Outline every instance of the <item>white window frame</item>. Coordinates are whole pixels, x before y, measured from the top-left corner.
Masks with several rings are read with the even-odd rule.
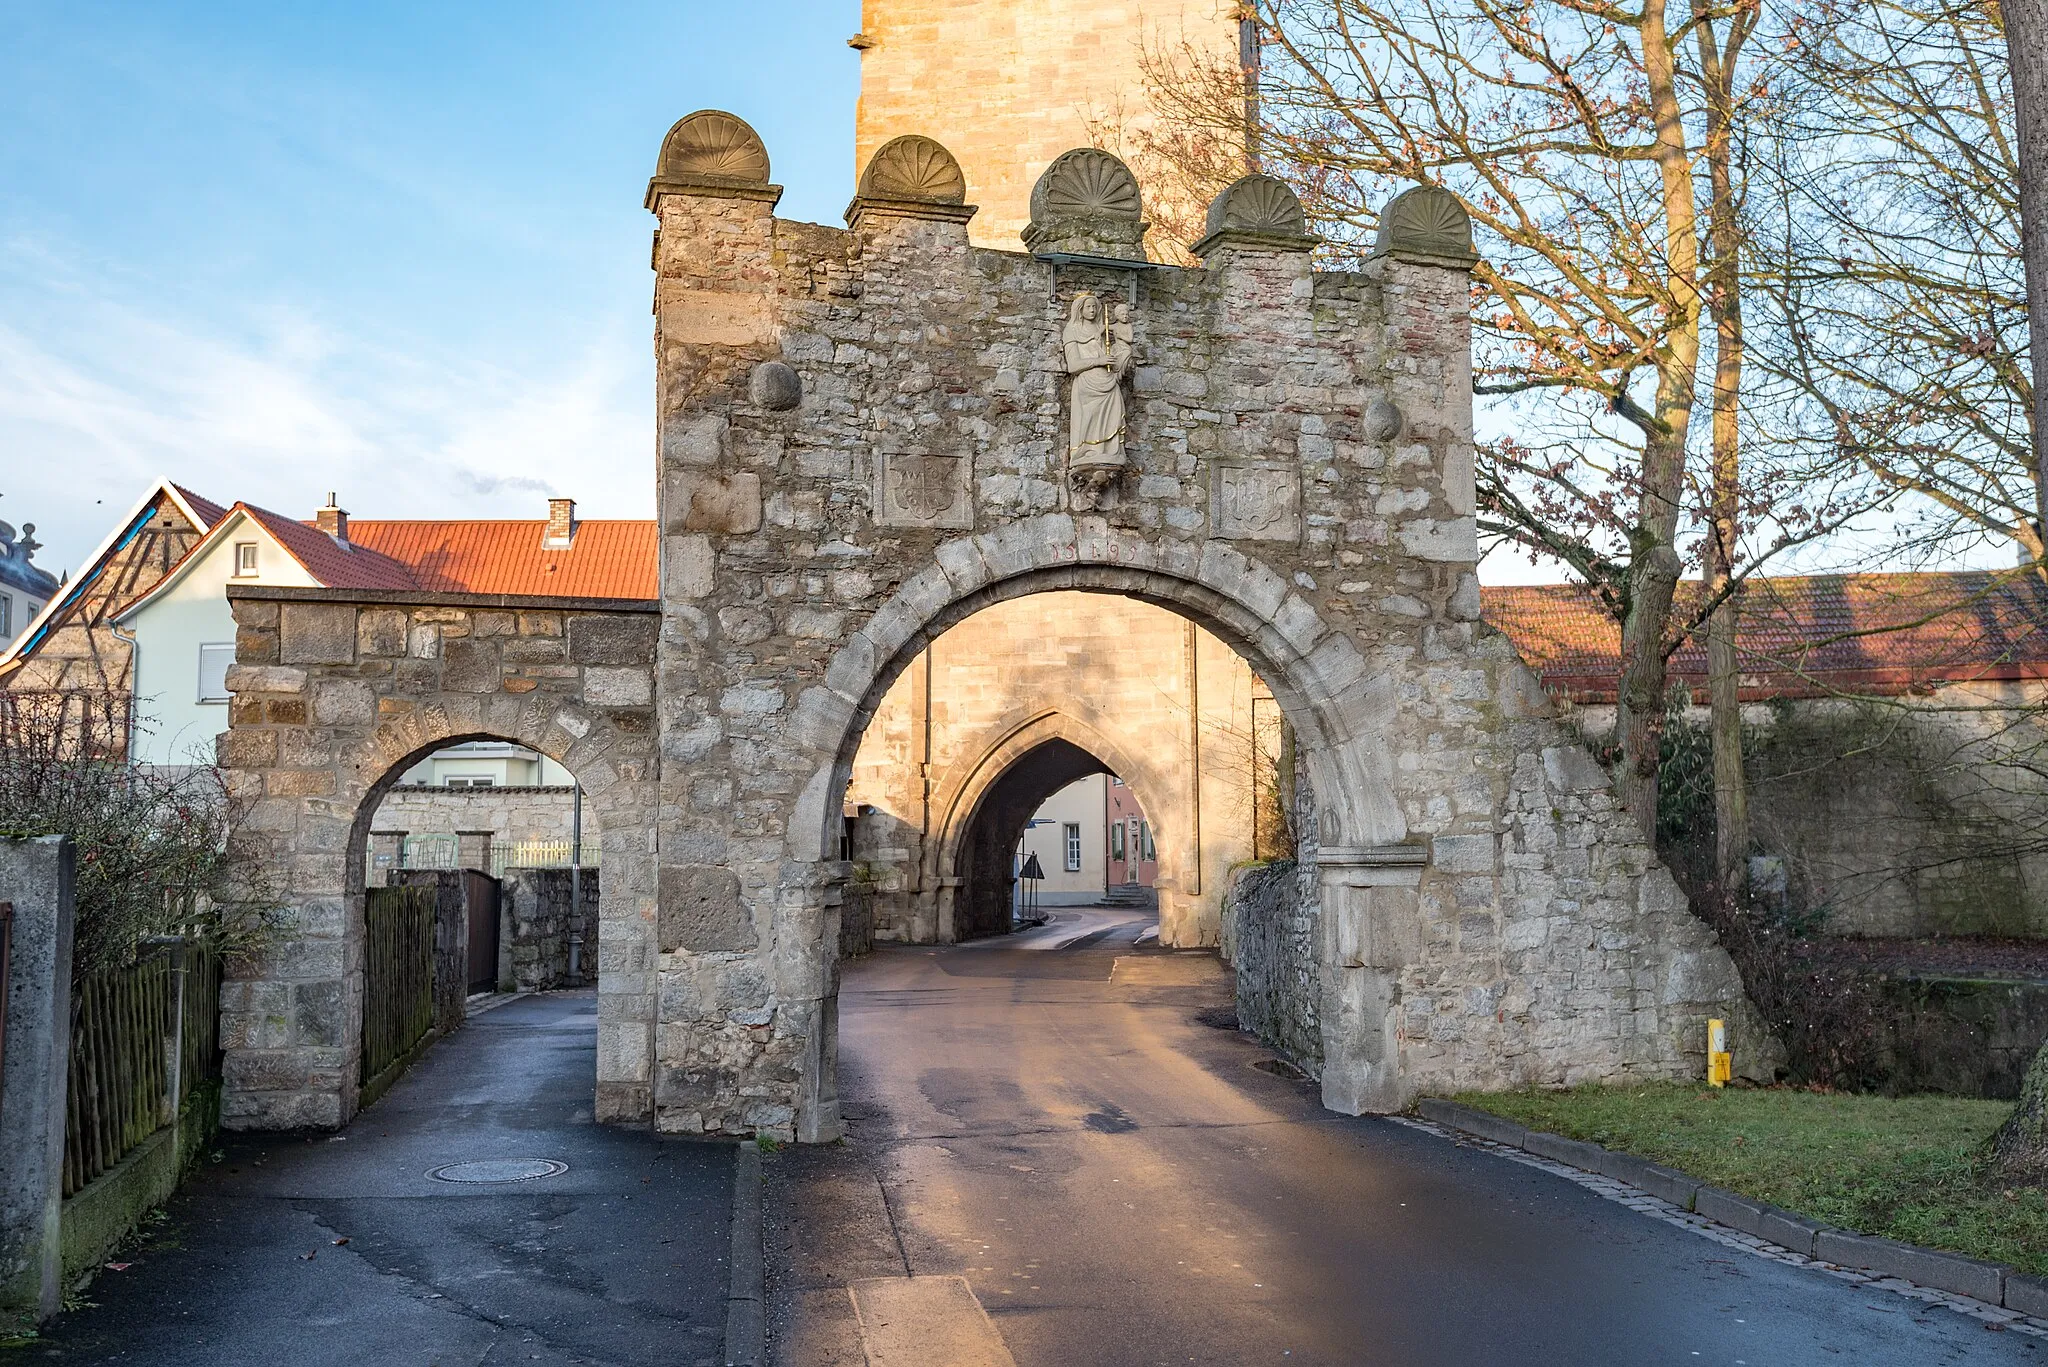
[[[253,578],[259,576],[259,543],[255,541],[235,542],[233,546],[234,560],[233,578]]]
[[[12,596],[0,591],[0,643],[4,643],[12,637]]]
[[[1064,868],[1068,872],[1078,872],[1082,867],[1082,844],[1080,823],[1063,823]]]
[[[234,664],[235,644],[231,642],[199,643],[196,658],[195,702],[202,705],[219,705],[229,703],[231,698],[225,682],[227,670]],[[208,690],[214,674],[209,665],[210,660],[217,666],[218,692],[210,694]]]
[[[1125,857],[1125,828],[1121,820],[1110,824],[1110,849],[1109,856],[1112,861],[1122,861]]]
[[[444,780],[445,787],[467,789],[494,788],[498,786],[495,777],[488,775],[453,775]]]

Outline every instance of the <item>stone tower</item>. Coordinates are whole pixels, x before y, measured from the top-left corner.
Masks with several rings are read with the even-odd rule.
[[[1102,120],[1140,128],[1152,115],[1138,59],[1142,49],[1189,49],[1219,63],[1236,65],[1240,47],[1236,0],[863,0],[863,32],[851,41],[862,51],[861,91],[856,122],[855,170],[866,167],[880,145],[902,134],[933,137],[956,155],[967,178],[966,200],[980,209],[968,227],[972,245],[1016,251],[1019,233],[1029,220],[1029,192],[1043,170],[1059,153],[1095,142],[1090,125]]]

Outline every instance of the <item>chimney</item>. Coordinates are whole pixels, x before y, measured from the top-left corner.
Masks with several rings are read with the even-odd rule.
[[[572,543],[576,523],[574,514],[575,500],[568,498],[550,498],[549,511],[542,547],[549,549],[567,549]]]
[[[338,506],[335,492],[330,492],[327,505],[317,510],[316,521],[317,527],[345,548],[348,544],[348,513]]]

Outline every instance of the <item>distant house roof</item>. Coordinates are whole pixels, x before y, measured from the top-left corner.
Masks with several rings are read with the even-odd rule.
[[[651,600],[659,597],[656,525],[652,520],[585,520],[577,522],[570,547],[561,550],[543,546],[544,520],[430,521],[350,520],[349,539],[356,548],[376,552],[405,567],[416,588],[429,591]]]
[[[126,618],[169,589],[220,540],[236,535],[239,513],[268,533],[321,587],[343,590],[400,591],[651,600],[657,597],[656,528],[651,520],[578,520],[568,547],[544,546],[546,520],[348,520],[346,544],[311,523],[240,501],[220,514],[211,529],[159,583],[125,607],[120,615]]]
[[[11,672],[41,644],[54,624],[77,603],[97,588],[109,562],[141,532],[161,505],[168,502],[202,535],[216,525],[227,509],[169,480],[159,480],[149,488],[63,587],[62,592],[48,601],[32,623],[0,655],[0,678]]]
[[[1897,693],[1947,682],[2048,678],[2048,591],[2031,572],[1971,572],[1755,577],[1743,586],[1737,645],[1745,698],[1824,696],[1836,692]],[[1485,620],[1507,635],[1552,693],[1584,702],[1613,702],[1620,670],[1620,629],[1587,588],[1575,585],[1487,587],[1481,590]],[[1697,633],[1674,652],[1669,663],[1673,679],[1698,686],[1707,678],[1704,641]],[[1699,602],[1700,585],[1695,581],[1680,585],[1679,604]]]

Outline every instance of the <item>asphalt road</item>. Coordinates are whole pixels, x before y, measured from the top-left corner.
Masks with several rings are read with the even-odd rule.
[[[784,1150],[768,1162],[771,1346],[788,1367],[859,1367],[865,1350],[847,1286],[867,1278],[963,1276],[1019,1367],[1155,1364],[1290,1364],[1761,1367],[1765,1364],[2048,1364],[2048,1345],[1949,1311],[1743,1253],[1627,1209],[1560,1177],[1383,1119],[1330,1116],[1307,1085],[1254,1067],[1272,1056],[1247,1036],[1203,1023],[1229,1000],[1214,956],[1133,947],[1142,922],[1125,913],[1093,910],[1022,936],[938,949],[891,947],[848,967],[841,994],[842,1091],[850,1143],[833,1149]]]
[[[666,1367],[723,1363],[733,1146],[675,1140],[592,1124],[596,996],[584,991],[519,998],[476,1018],[430,1051],[394,1089],[337,1137],[225,1140],[218,1160],[203,1164],[123,1271],[104,1270],[86,1297],[93,1304],[60,1317],[20,1358],[82,1363],[190,1364],[194,1367],[458,1364],[661,1364]],[[491,1159],[546,1159],[568,1164],[565,1173],[536,1180],[458,1185],[426,1175],[444,1165]]]

